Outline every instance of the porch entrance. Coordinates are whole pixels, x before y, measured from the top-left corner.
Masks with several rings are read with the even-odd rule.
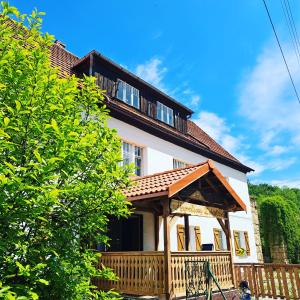
[[[143,215],[134,214],[125,219],[112,219],[109,224],[108,233],[109,238],[111,239],[110,246],[108,250],[109,252],[122,251],[143,251]]]
[[[128,219],[111,222],[109,233],[112,240],[109,252],[102,253],[100,260],[102,264],[114,270],[119,279],[118,281],[99,280],[95,283],[100,289],[107,290],[113,288],[121,293],[133,295],[158,296],[164,295],[167,300],[182,296],[186,293],[186,289],[189,284],[186,280],[185,261],[208,261],[211,269],[222,289],[232,289],[235,284],[235,276],[233,268],[231,240],[231,233],[228,214],[230,212],[246,210],[246,205],[232,188],[224,177],[215,167],[210,160],[196,165],[141,177],[134,178],[135,184],[124,192],[127,198],[139,212],[143,212],[146,221],[146,213],[152,213],[154,219],[153,230],[155,249],[158,250],[158,245],[162,244],[163,251],[143,251],[143,216],[134,215]],[[200,238],[194,248],[199,251],[187,251],[171,252],[171,240],[170,236],[172,221],[175,216],[185,216],[187,226],[189,222],[189,215],[199,215],[209,214],[217,219],[226,236],[227,251],[200,251]],[[187,239],[180,239],[184,251],[192,248],[184,241],[189,241],[190,232],[186,230]],[[216,282],[212,285],[212,291],[217,291],[219,288]],[[162,218],[162,226],[159,225],[159,218]],[[150,232],[147,224],[145,231]]]

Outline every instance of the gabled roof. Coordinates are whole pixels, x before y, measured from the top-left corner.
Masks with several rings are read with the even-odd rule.
[[[211,173],[217,179],[219,188],[221,186],[224,192],[224,202],[225,200],[225,196],[234,203],[232,211],[246,210],[246,206],[242,199],[237,194],[217,168],[214,165],[211,160],[200,163],[199,164],[177,169],[171,170],[142,177],[137,177],[133,179],[134,182],[133,186],[128,189],[124,192],[129,202],[132,201],[156,199],[162,197],[172,198],[172,197],[192,184],[199,179]],[[217,186],[211,186],[216,193]],[[212,185],[211,180],[209,184]],[[201,188],[199,188],[199,189],[201,193]]]

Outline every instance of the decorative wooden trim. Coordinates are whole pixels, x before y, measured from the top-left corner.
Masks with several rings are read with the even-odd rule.
[[[193,172],[184,176],[169,186],[169,190],[168,197],[170,198],[178,192],[190,184],[204,175],[210,171],[209,166],[208,164],[204,164],[198,168]]]

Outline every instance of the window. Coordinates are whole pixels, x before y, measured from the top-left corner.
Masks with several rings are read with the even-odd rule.
[[[200,227],[198,226],[190,226],[189,229],[190,241],[190,245],[189,250],[192,251],[200,251],[201,249],[201,236]]]
[[[174,126],[174,121],[173,110],[170,108],[159,102],[157,102],[157,119],[171,126]]]
[[[126,165],[133,163],[135,167],[135,173],[137,176],[141,176],[142,172],[141,173],[142,163],[142,148],[137,146],[123,141],[122,144],[122,152],[123,164]]]
[[[184,225],[178,224],[177,227],[177,247],[178,251],[183,251],[187,250],[194,251],[200,251],[201,249],[201,236],[200,227],[198,226],[189,226],[189,230],[190,231],[186,232]],[[186,234],[188,235],[186,238]],[[187,241],[185,240],[188,239]],[[189,249],[186,248],[188,247]]]
[[[250,248],[249,241],[248,232],[244,231],[233,231],[234,239],[235,252],[237,256],[249,256],[250,254]]]
[[[226,237],[224,232],[220,229],[215,228],[213,229],[214,235],[214,241],[215,251],[219,251],[226,250],[227,248]]]
[[[139,90],[133,87],[127,83],[123,81],[118,79],[117,98],[130,105],[134,107],[139,108]]]
[[[188,164],[182,161],[175,159],[173,159],[173,169],[181,168],[189,166],[188,165]]]

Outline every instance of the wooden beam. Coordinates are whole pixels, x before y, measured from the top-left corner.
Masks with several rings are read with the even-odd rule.
[[[154,229],[155,245],[155,251],[158,251],[159,241],[159,216],[157,214],[153,214],[154,220]]]
[[[189,215],[184,215],[184,222],[185,238],[185,250],[189,251],[190,249],[190,240],[189,223]]]
[[[164,243],[164,270],[165,290],[165,294],[166,300],[170,300],[171,298],[171,291],[172,287],[171,276],[171,260],[170,239],[170,202],[168,198],[167,200],[163,201],[163,211]]]
[[[227,239],[228,231],[227,226],[226,228],[225,224],[222,219],[217,218],[218,221],[220,225],[226,236],[226,240]],[[229,247],[228,250],[230,250]]]
[[[237,287],[236,282],[235,272],[235,268],[233,262],[233,258],[234,254],[232,246],[231,230],[230,227],[229,213],[227,211],[225,214],[226,219],[225,220],[226,233],[225,231],[226,237],[227,248],[231,253],[231,268],[233,283],[235,287]]]

